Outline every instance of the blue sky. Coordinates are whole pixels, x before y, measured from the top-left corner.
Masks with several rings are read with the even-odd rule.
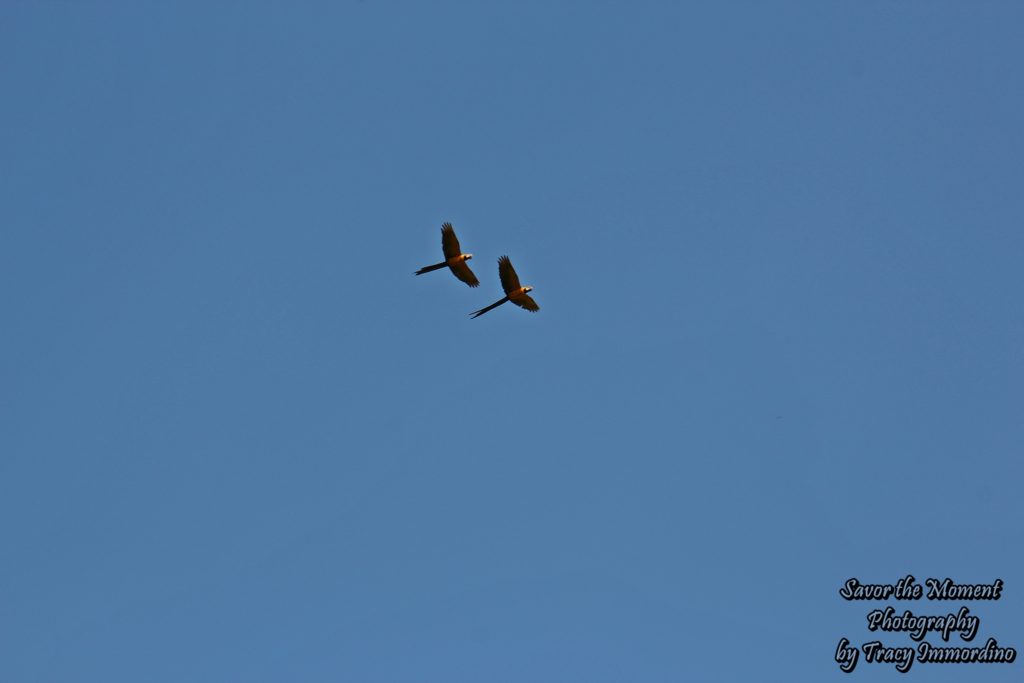
[[[1001,601],[970,606],[982,619],[979,638],[1024,649],[1022,266],[1024,210],[1024,11],[1017,3],[885,2],[829,3],[17,3],[0,7],[0,288],[5,322],[0,340],[0,678],[4,681],[746,681],[905,680],[888,665],[863,664],[847,677],[832,659],[839,638],[867,642],[866,612],[885,603],[846,603],[837,592],[848,577],[889,584],[908,574],[1007,584]],[[483,285],[471,290],[444,272],[413,278],[414,269],[440,260],[439,225],[452,221]],[[474,321],[467,314],[501,297],[495,259],[508,253],[542,309],[534,314],[506,305]],[[1021,662],[1008,666],[916,666],[909,675],[926,681],[1017,680]],[[910,609],[936,615],[949,607],[921,602]],[[886,645],[909,645],[906,634],[884,634]]]

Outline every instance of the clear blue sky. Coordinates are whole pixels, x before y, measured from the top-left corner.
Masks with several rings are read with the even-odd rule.
[[[0,9],[0,449],[0,680],[90,683],[216,681],[909,681],[887,665],[863,665],[846,677],[832,659],[839,637],[865,642],[868,605],[843,602],[837,591],[848,577],[892,583],[905,574],[1007,583],[1002,601],[974,606],[982,632],[1024,652],[1024,318],[1021,311],[1024,246],[1024,9],[1016,2],[797,2],[793,3],[131,3],[5,2]],[[444,272],[413,278],[414,269],[440,260],[439,225],[452,221],[483,285],[473,291]],[[468,313],[501,297],[495,260],[508,253],[542,308],[536,315],[508,305],[472,321]],[[915,681],[1019,681],[1022,664],[914,667]]]

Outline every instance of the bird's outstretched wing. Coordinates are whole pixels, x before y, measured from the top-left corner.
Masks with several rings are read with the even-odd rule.
[[[499,275],[502,286],[506,294],[519,290],[521,287],[519,279],[511,263],[510,259],[506,256],[499,257]]]
[[[480,283],[475,275],[469,267],[466,261],[460,261],[454,265],[450,265],[450,269],[457,278],[471,287],[477,287]]]
[[[536,312],[540,309],[539,305],[529,296],[524,294],[523,295],[510,299],[514,304],[532,312]]]
[[[453,227],[450,223],[444,223],[441,229],[442,233],[442,247],[445,258],[447,259],[461,254],[461,248]]]

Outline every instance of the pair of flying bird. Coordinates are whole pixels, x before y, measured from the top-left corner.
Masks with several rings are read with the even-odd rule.
[[[479,286],[479,281],[467,264],[473,254],[463,254],[451,223],[444,223],[441,229],[442,235],[442,249],[446,260],[440,263],[424,267],[414,273],[419,275],[446,267],[459,279],[471,287]],[[539,305],[527,294],[534,289],[530,286],[522,286],[509,258],[503,255],[498,261],[499,277],[506,296],[493,304],[472,313],[470,317],[475,318],[509,301],[531,312],[539,311]]]

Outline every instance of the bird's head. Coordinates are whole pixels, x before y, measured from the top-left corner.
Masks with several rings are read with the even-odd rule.
[[[524,288],[524,292],[528,292],[526,293],[533,291],[533,287],[531,286],[525,286]]]
[[[471,254],[463,254],[463,260],[466,261],[471,260],[473,257],[473,255]]]

